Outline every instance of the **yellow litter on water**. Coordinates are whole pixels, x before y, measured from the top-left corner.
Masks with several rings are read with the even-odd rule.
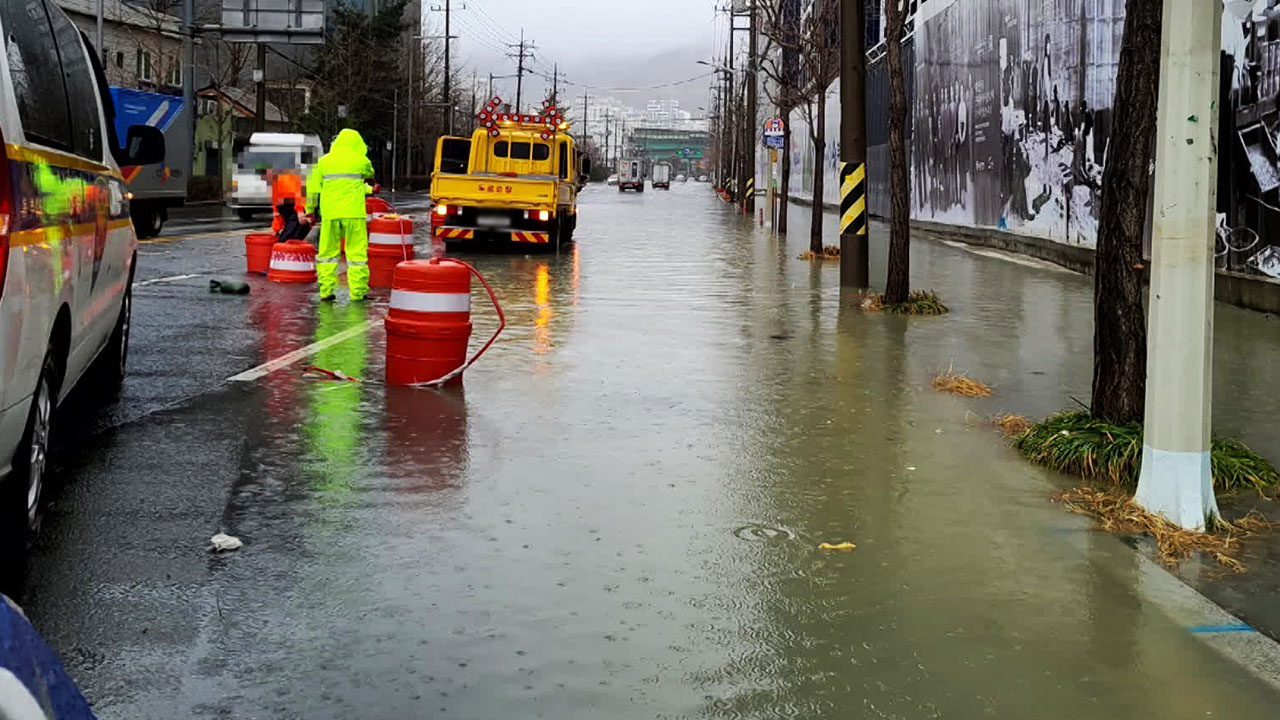
[[[846,541],[837,544],[833,544],[824,542],[819,545],[817,549],[824,550],[839,550],[844,551],[856,549],[856,544]]]

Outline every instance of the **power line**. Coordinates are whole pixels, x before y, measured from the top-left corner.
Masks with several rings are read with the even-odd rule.
[[[560,79],[562,83],[596,91],[631,92],[636,92],[663,89],[695,82],[712,76],[715,72],[708,72],[691,78],[644,87],[616,87],[600,86]],[[552,78],[543,73],[532,70],[526,69],[531,74],[536,75],[546,80],[551,80]]]

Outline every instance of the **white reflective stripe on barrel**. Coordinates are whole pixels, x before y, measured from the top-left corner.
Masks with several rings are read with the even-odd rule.
[[[271,269],[291,271],[307,271],[315,269],[315,263],[310,261],[287,260],[278,258],[273,255],[270,265]]]
[[[409,244],[404,241],[404,236],[398,234],[382,233],[370,233],[368,237],[369,244],[376,245],[396,245]]]
[[[471,297],[469,293],[427,293],[393,289],[390,300],[390,308],[415,312],[463,313],[470,311],[470,305]]]

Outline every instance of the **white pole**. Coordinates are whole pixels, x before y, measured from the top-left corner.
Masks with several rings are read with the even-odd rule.
[[[99,58],[105,69],[107,61],[104,43],[104,0],[97,0],[96,7],[96,41]]]
[[[1158,113],[1144,444],[1140,479],[1135,499],[1138,504],[1186,529],[1204,529],[1208,521],[1219,516],[1212,485],[1210,457],[1214,289],[1213,246],[1216,218],[1217,144],[1221,2],[1202,0],[1165,0]]]

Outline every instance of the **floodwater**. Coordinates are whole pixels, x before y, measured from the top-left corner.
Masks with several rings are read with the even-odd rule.
[[[302,378],[295,367],[248,384],[230,383],[95,438],[76,463],[37,564],[32,611],[104,718],[794,718],[1271,718],[1280,696],[1175,624],[1139,592],[1135,552],[1048,500],[1060,480],[1023,463],[983,421],[1001,403],[938,395],[929,380],[951,366],[1014,392],[1018,411],[1045,414],[1087,387],[1088,302],[1075,275],[996,260],[975,263],[963,250],[922,243],[914,255],[916,277],[955,297],[993,297],[956,306],[950,317],[911,319],[863,314],[839,299],[837,266],[797,262],[807,224],[797,218],[791,240],[778,240],[736,218],[701,184],[634,195],[594,186],[584,197],[578,244],[557,255],[471,254],[502,300],[511,327],[456,389],[424,391]],[[244,307],[255,364],[358,325],[381,311],[340,303],[318,308],[299,288],[259,285]],[[382,377],[382,323],[368,331],[320,351],[310,363],[371,380]],[[107,505],[120,522],[130,504],[160,504],[130,518],[120,545],[101,547]],[[246,541],[238,553],[210,557],[199,545],[219,528]],[[477,340],[494,327],[476,294]],[[821,551],[819,543],[855,542],[853,551]]]

